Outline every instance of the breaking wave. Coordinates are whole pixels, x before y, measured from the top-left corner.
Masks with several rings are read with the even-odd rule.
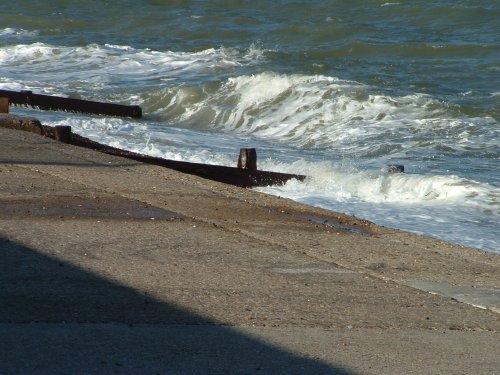
[[[373,88],[356,82],[325,76],[289,75],[265,72],[259,74],[234,77],[220,83],[198,87],[166,88],[145,96],[144,105],[154,114],[167,122],[188,128],[202,128],[253,136],[257,138],[289,144],[299,148],[330,149],[368,157],[382,155],[391,152],[405,152],[412,149],[426,147],[447,147],[457,150],[469,147],[477,148],[482,150],[497,149],[495,139],[500,133],[493,118],[487,117],[470,118],[461,115],[458,109],[423,94],[415,94],[396,97],[374,92]]]
[[[23,44],[0,47],[0,64],[4,73],[14,77],[28,87],[46,89],[46,82],[52,86],[48,89],[56,93],[77,88],[85,93],[112,87],[119,87],[139,82],[143,91],[149,85],[157,86],[175,81],[181,76],[184,82],[190,78],[198,81],[204,77],[213,77],[220,73],[258,60],[264,52],[253,46],[244,51],[233,49],[213,48],[197,52],[163,52],[146,49],[135,49],[129,46],[92,44],[82,47],[55,46],[43,43]],[[31,81],[25,77],[31,74],[37,81]]]

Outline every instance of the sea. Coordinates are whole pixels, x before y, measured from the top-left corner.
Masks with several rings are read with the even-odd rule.
[[[261,187],[259,191],[366,219],[387,227],[397,228],[500,254],[500,2],[496,0],[391,1],[259,0],[45,0],[13,0],[3,2],[0,11],[0,88],[142,106],[143,118],[134,119],[11,108],[13,114],[36,116],[46,125],[71,125],[74,132],[112,146],[169,159],[235,166],[240,148],[256,147],[259,169],[308,175],[304,182],[293,180],[282,186]],[[389,165],[403,165],[406,173],[390,173]]]

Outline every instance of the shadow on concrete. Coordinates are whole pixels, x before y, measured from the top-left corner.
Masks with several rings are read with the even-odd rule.
[[[266,373],[306,374],[349,374],[344,370],[311,358],[301,357],[232,328],[218,325],[214,322],[173,305],[156,300],[140,292],[114,282],[75,266],[41,254],[35,250],[0,236],[0,368],[0,373],[102,373],[235,374]]]

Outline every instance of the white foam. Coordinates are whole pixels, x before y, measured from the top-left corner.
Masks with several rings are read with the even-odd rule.
[[[2,89],[17,90],[29,90],[30,88],[23,85],[18,81],[5,77],[1,77],[0,75],[0,88]]]
[[[114,147],[152,156],[175,160],[218,165],[235,165],[236,151],[234,147],[226,154],[220,152],[224,147],[224,139],[214,140],[212,136],[198,132],[173,128],[158,128],[158,124],[152,123],[137,124],[125,119],[105,117],[88,117],[80,115],[74,115],[68,118],[56,114],[52,119],[44,122],[50,126],[69,125],[79,134],[94,140]]]
[[[12,28],[8,28],[0,29],[0,37],[25,37],[29,36],[30,37],[35,36],[39,34],[39,32],[35,30],[34,31],[24,30],[25,29]]]
[[[194,91],[190,88],[171,88],[163,97],[160,105],[154,106],[157,113],[163,113],[172,122],[210,128],[292,145],[303,148],[334,148],[338,151],[369,155],[387,152],[387,147],[397,150],[419,148],[428,140],[433,140],[428,146],[433,147],[441,143],[466,146],[475,143],[485,146],[494,145],[495,133],[481,139],[483,135],[475,131],[476,125],[483,125],[494,133],[500,132],[494,125],[496,120],[489,118],[450,118],[447,105],[421,93],[397,97],[374,93],[371,87],[355,82],[324,76],[288,75],[267,72],[253,75],[247,75],[230,78],[213,92],[202,89]],[[384,143],[390,139],[390,144]]]
[[[77,86],[80,90],[83,86],[90,85],[91,89],[101,88],[112,85],[121,85],[125,82],[140,81],[142,86],[149,81],[154,81],[156,85],[162,81],[174,80],[180,77],[184,79],[190,75],[194,77],[206,74],[212,74],[218,71],[251,63],[259,59],[262,52],[255,46],[244,52],[225,48],[211,49],[191,53],[187,52],[155,51],[148,49],[135,49],[129,46],[113,45],[109,44],[103,45],[92,44],[82,47],[53,46],[45,43],[34,43],[0,47],[0,65],[4,71],[14,73],[21,69],[25,72],[35,72],[39,80],[53,83],[57,82],[62,88],[66,85]]]
[[[316,163],[312,164],[307,168],[299,163],[292,167],[308,170],[306,174],[310,177],[304,182],[292,180],[281,186],[258,188],[259,191],[284,197],[308,204],[361,217],[381,224],[422,234],[430,235],[461,244],[500,252],[497,237],[500,213],[500,189],[490,185],[484,184],[453,176],[428,176],[404,174],[389,174],[385,172],[371,172],[340,169],[327,163],[320,164]]]
[[[330,162],[311,162],[299,161],[291,164],[278,164],[277,168],[273,168],[265,162],[262,163],[263,167],[270,169],[276,169],[291,173],[301,173],[310,177],[303,183],[291,183],[281,187],[272,189],[289,194],[325,196],[335,200],[346,200],[353,199],[373,203],[390,203],[410,205],[415,204],[449,204],[461,206],[469,206],[479,210],[487,211],[496,215],[500,215],[500,188],[451,175],[424,175],[401,173],[390,173],[383,171],[367,171],[359,170],[354,166],[340,166]]]

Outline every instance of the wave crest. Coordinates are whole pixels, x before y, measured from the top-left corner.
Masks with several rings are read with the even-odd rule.
[[[478,118],[456,117],[449,105],[421,93],[403,96],[391,96],[373,92],[373,88],[359,83],[326,76],[289,75],[266,72],[253,75],[244,75],[230,78],[221,83],[199,87],[170,88],[150,97],[145,104],[149,103],[156,114],[168,121],[187,128],[203,128],[254,136],[261,139],[283,142],[302,148],[331,148],[360,155],[371,156],[381,155],[390,151],[397,152],[414,148],[429,147],[451,144],[455,147],[466,147],[475,142],[487,148],[494,133],[486,137],[476,131],[478,126],[496,122],[490,118]],[[495,127],[481,127],[493,131]]]

